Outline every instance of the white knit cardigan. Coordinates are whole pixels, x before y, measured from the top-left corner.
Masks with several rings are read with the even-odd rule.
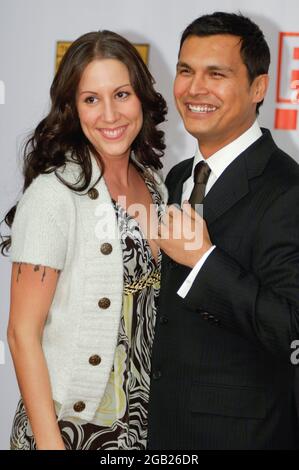
[[[44,329],[42,344],[50,375],[53,399],[61,405],[58,418],[78,417],[87,421],[92,420],[104,394],[113,363],[118,334],[122,305],[123,283],[123,261],[116,216],[107,187],[103,178],[97,183],[98,198],[92,199],[86,191],[82,194],[71,190],[61,183],[54,173],[38,176],[26,190],[18,205],[12,229],[11,262],[21,262],[50,267],[61,270],[57,286]],[[78,181],[80,167],[74,163],[67,163],[60,176],[72,183]],[[166,189],[159,174],[150,170],[163,199],[166,203]],[[98,179],[100,171],[96,161],[92,156],[92,180],[90,186]],[[111,303],[108,309],[99,308],[98,301],[103,298],[108,298]],[[101,249],[102,243],[109,243],[112,247],[111,254],[102,254]],[[89,358],[95,355],[101,356],[100,365],[90,365]],[[84,402],[85,408],[81,411],[75,411],[74,405],[79,402]]]

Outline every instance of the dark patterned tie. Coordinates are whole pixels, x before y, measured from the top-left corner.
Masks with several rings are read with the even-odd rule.
[[[194,185],[189,201],[190,204],[194,209],[196,204],[202,204],[205,194],[205,190],[208,179],[211,171],[208,165],[205,161],[200,161],[196,166],[194,170]]]

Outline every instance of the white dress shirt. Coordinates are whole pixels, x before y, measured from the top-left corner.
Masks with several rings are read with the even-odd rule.
[[[251,145],[262,136],[262,132],[257,121],[257,119],[250,128],[235,140],[212,155],[206,161],[210,168],[211,172],[205,188],[205,197],[209,191],[227,167],[243,152]],[[215,246],[212,246],[201,258],[194,267],[180,288],[177,293],[183,298],[187,295],[198,273],[210,254],[214,250]],[[204,159],[198,147],[195,156],[191,176],[186,180],[183,187],[181,203],[189,199],[194,185],[194,172],[195,166]]]

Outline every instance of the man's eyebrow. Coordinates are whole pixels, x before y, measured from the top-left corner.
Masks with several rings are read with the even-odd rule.
[[[209,65],[205,68],[209,71],[219,71],[231,73],[234,73],[234,71],[231,67],[223,65],[220,65],[212,64],[210,65]],[[187,69],[192,70],[192,68],[188,63],[180,61],[178,61],[177,66],[176,65],[177,70],[182,68],[186,68]]]
[[[186,68],[191,70],[193,68],[190,65],[184,62],[180,61],[179,60],[176,66],[177,69],[182,68]]]
[[[235,71],[230,67],[222,65],[210,65],[206,68],[210,71],[215,71],[213,70],[227,72],[233,73]]]

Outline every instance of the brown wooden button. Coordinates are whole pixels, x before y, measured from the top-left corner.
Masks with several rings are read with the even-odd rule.
[[[99,307],[102,309],[106,309],[110,307],[111,302],[109,298],[101,298],[98,303]]]
[[[99,193],[97,189],[95,188],[91,188],[88,192],[88,197],[89,195],[90,199],[94,200],[98,198],[99,197]]]
[[[102,244],[100,249],[102,254],[107,255],[111,254],[111,253],[113,249],[111,244],[109,243],[104,243]]]
[[[94,355],[89,358],[89,363],[94,366],[96,366],[100,364],[101,363],[101,359],[100,356],[96,355]]]
[[[84,402],[80,401],[78,402],[76,402],[73,407],[74,411],[78,412],[82,412],[85,408],[86,406]]]

